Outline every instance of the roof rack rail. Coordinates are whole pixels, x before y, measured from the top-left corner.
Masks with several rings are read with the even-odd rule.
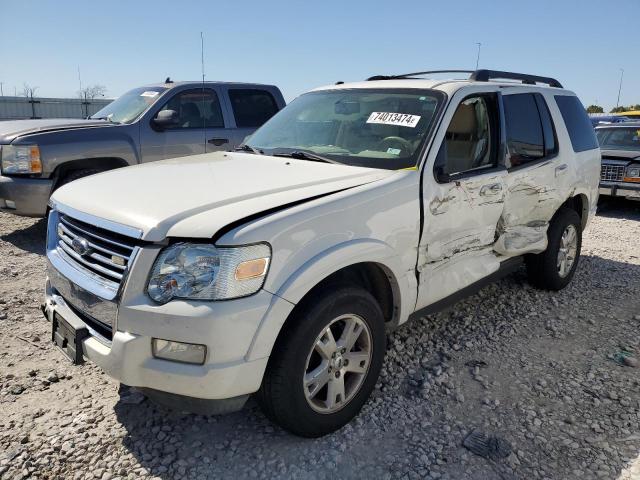
[[[552,87],[563,88],[560,82],[554,78],[525,74],[501,71],[488,70],[480,69],[482,70],[477,70],[470,75],[469,80],[481,81],[486,82],[495,79],[518,80],[522,81],[523,84],[535,85],[537,83],[541,83],[546,84]]]
[[[518,80],[525,84],[534,85],[538,83],[548,84],[550,87],[563,88],[559,81],[553,78],[533,75],[510,72],[481,69],[479,70],[438,70],[418,72],[396,75],[377,75],[367,78],[367,81],[382,80],[405,79],[413,78],[420,75],[447,73],[466,73],[470,74],[468,80],[487,82],[493,79]]]

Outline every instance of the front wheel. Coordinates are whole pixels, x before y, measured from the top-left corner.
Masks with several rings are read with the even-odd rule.
[[[570,283],[577,268],[581,250],[582,233],[581,220],[576,211],[566,208],[561,208],[554,217],[549,226],[548,233],[548,248],[540,254],[526,256],[526,263],[529,278],[532,284],[539,288],[550,290],[560,290]]]
[[[359,288],[343,287],[336,289],[327,288],[314,295],[288,321],[275,347],[258,395],[258,401],[269,418],[292,433],[306,437],[318,437],[339,429],[357,415],[374,387],[383,362],[386,344],[383,314],[376,300],[367,292]]]

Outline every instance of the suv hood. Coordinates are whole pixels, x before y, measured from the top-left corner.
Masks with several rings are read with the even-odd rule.
[[[392,175],[395,171],[337,165],[244,153],[217,152],[207,154],[168,160],[114,170],[75,181],[57,190],[51,199],[60,211],[73,214],[74,210],[123,225],[140,229],[143,240],[160,241],[167,237],[210,238],[227,225],[251,216],[296,203],[379,180]]]
[[[4,121],[0,122],[0,144],[6,144],[11,142],[17,137],[21,135],[51,131],[72,129],[101,126],[107,126],[116,125],[104,120],[63,119],[40,119],[36,120],[18,120]]]
[[[621,150],[601,149],[601,155],[603,159],[631,160],[640,160],[640,151],[636,150]]]

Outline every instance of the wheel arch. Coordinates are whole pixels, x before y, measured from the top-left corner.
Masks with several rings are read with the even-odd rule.
[[[587,195],[583,193],[576,193],[571,196],[562,204],[560,208],[568,208],[574,210],[580,216],[581,222],[581,227],[583,231],[585,229],[588,221],[590,209],[589,201]]]
[[[57,166],[52,175],[53,180],[53,190],[55,190],[59,185],[64,176],[73,171],[85,169],[99,169],[103,171],[129,166],[129,163],[124,159],[117,157],[103,157],[101,158],[90,158],[70,160],[63,163]]]
[[[339,246],[315,257],[295,272],[274,294],[292,306],[283,318],[281,316],[284,310],[281,306],[267,313],[260,326],[249,351],[247,360],[255,359],[270,355],[272,349],[280,338],[286,323],[294,317],[296,311],[319,290],[331,284],[347,284],[361,286],[375,297],[383,312],[386,327],[392,328],[406,320],[415,305],[415,285],[411,285],[407,275],[403,275],[400,260],[396,255],[389,255],[391,248],[383,244],[356,241],[346,246]]]

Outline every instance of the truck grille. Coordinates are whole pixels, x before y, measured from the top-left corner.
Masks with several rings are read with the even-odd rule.
[[[134,239],[85,223],[62,214],[59,218],[57,229],[58,241],[58,250],[68,263],[81,270],[93,277],[97,277],[114,290],[118,288],[133,256],[136,246]]]
[[[624,165],[603,164],[601,168],[601,180],[606,181],[622,181],[624,177],[625,167]]]

